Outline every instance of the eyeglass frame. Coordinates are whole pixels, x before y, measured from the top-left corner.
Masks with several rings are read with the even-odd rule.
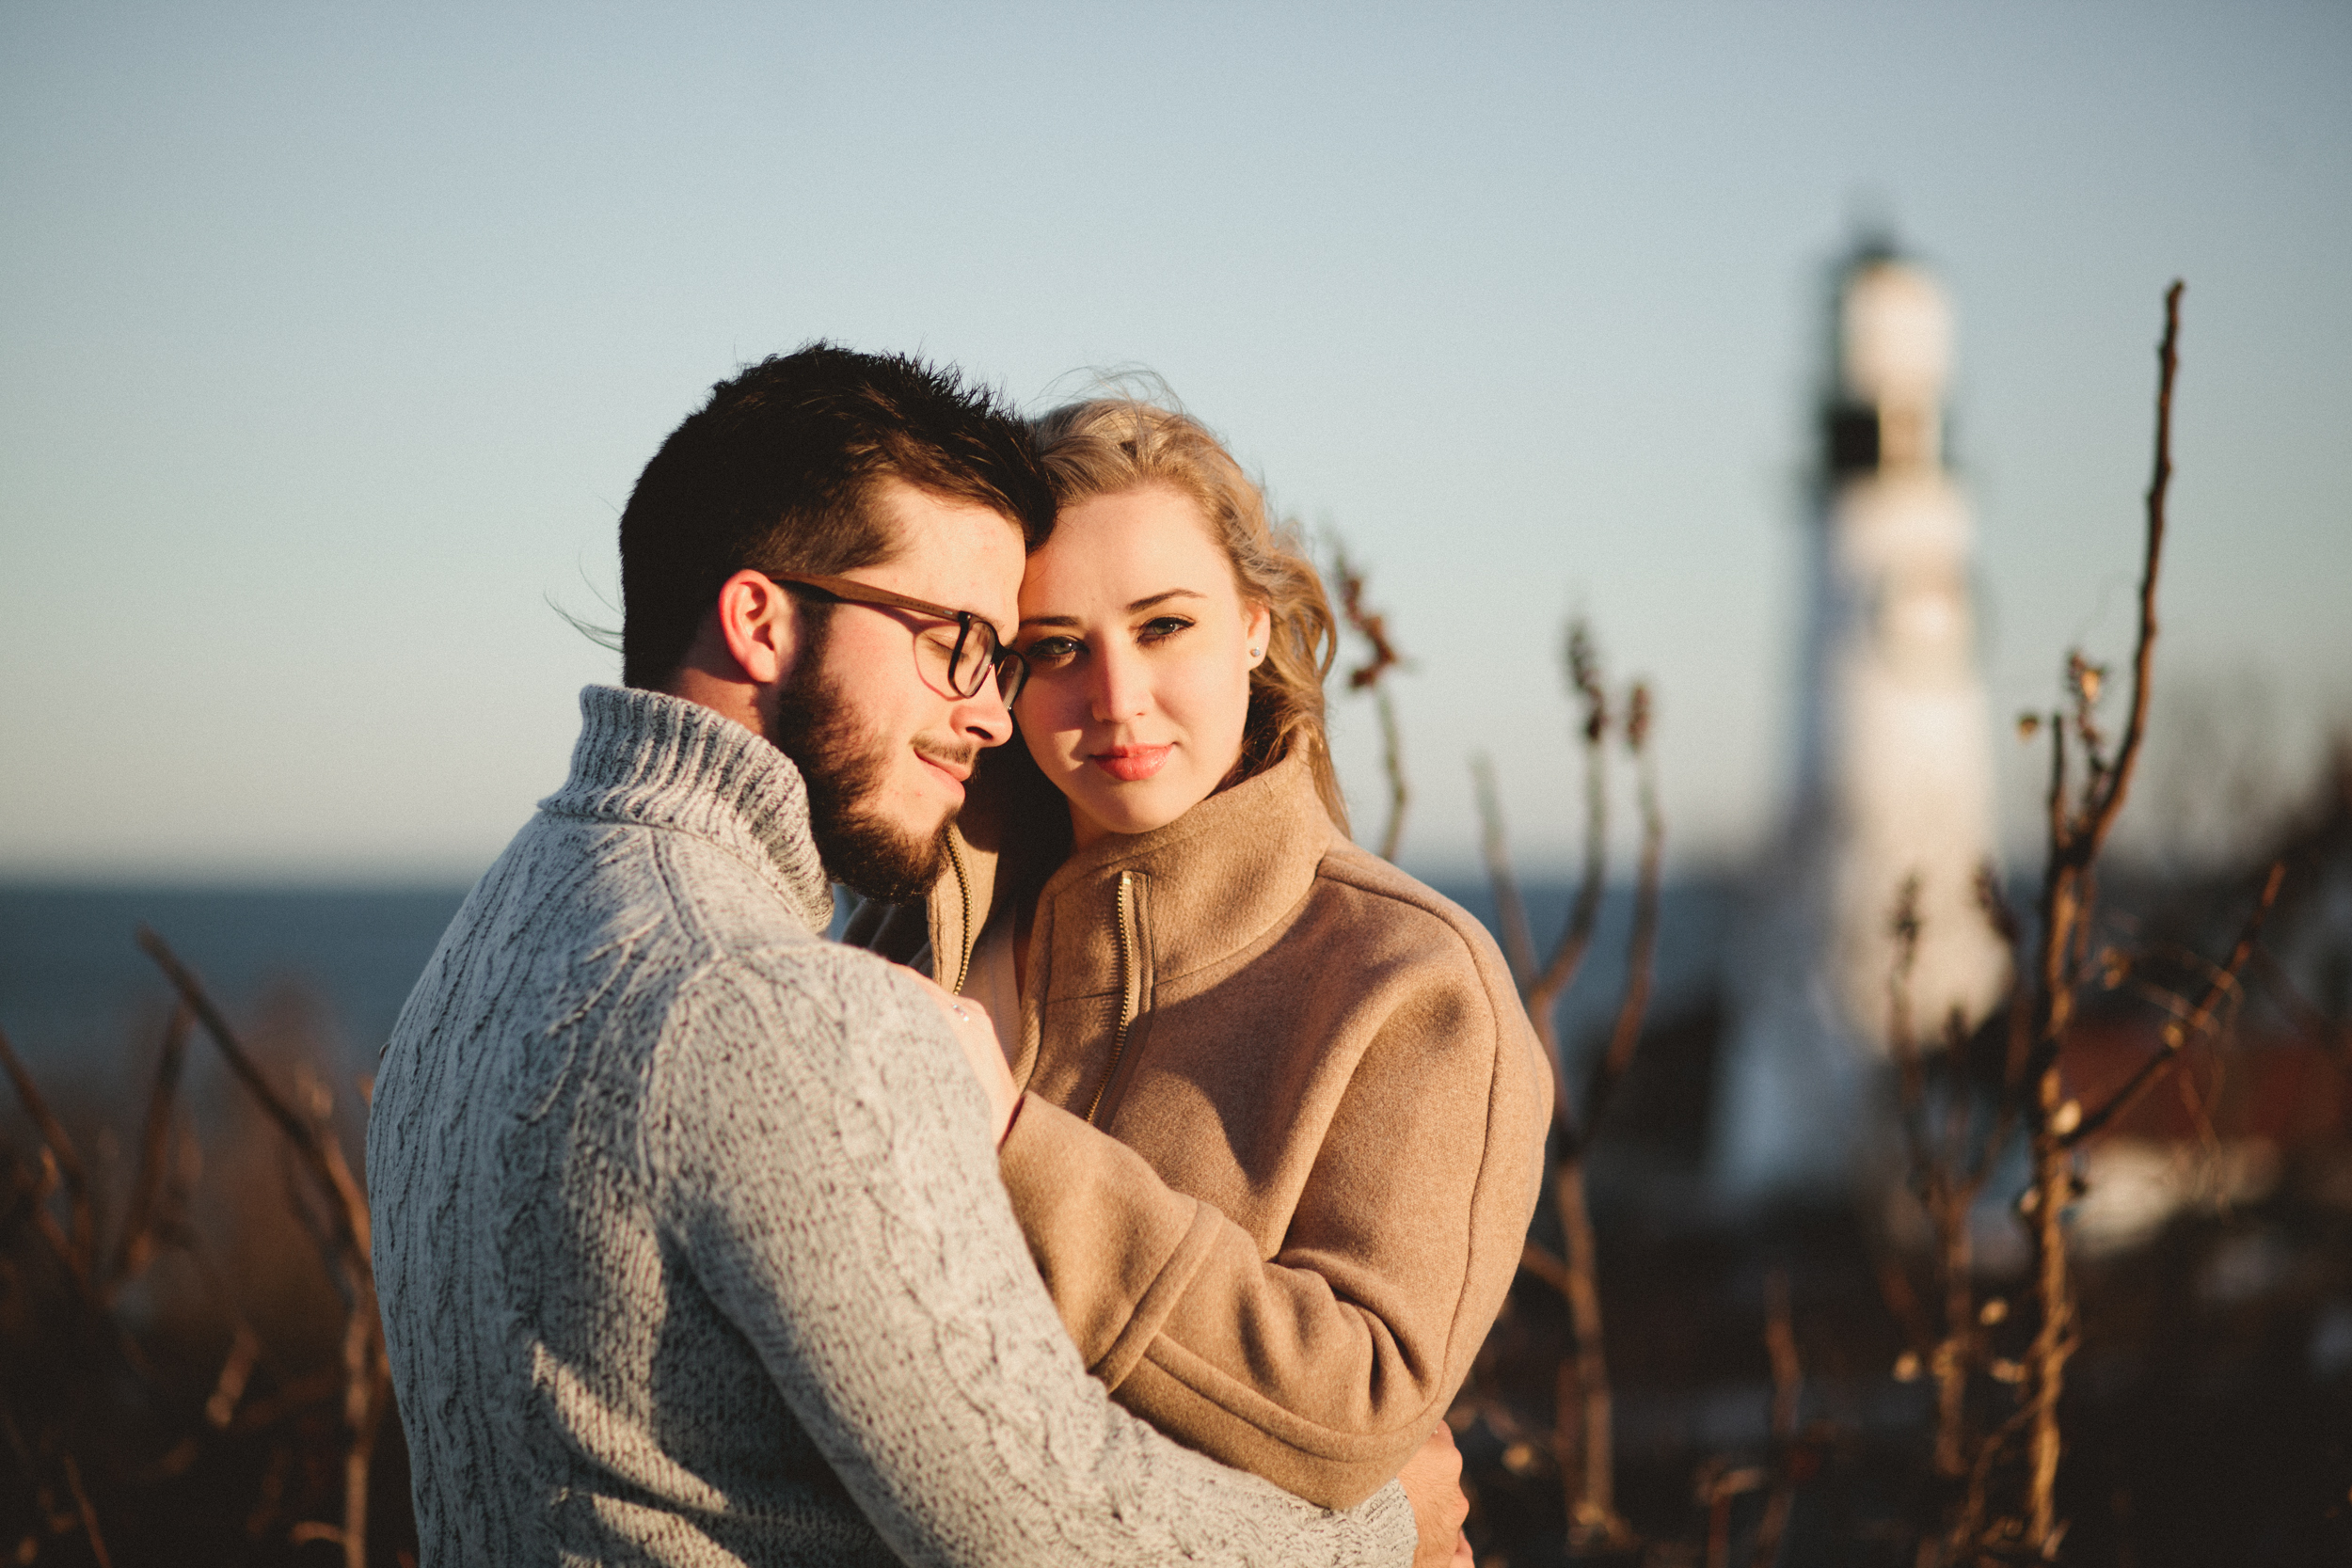
[[[1003,642],[993,623],[975,610],[948,607],[898,594],[850,578],[834,576],[788,575],[762,571],[761,575],[779,585],[805,589],[835,602],[876,608],[904,610],[957,623],[958,636],[948,660],[947,680],[950,691],[961,699],[978,697],[991,674],[996,678],[1003,700],[1009,709],[1025,689],[1031,672],[1025,657]],[[956,677],[975,626],[984,631],[987,652],[978,663],[983,673],[969,691],[961,690]],[[1013,671],[1010,688],[1007,690],[1005,671]]]

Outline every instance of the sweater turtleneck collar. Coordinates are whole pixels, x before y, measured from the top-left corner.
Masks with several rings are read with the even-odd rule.
[[[811,830],[804,782],[796,765],[766,738],[699,703],[644,689],[590,686],[580,692],[583,724],[564,786],[539,803],[550,814],[688,832],[721,847],[756,870],[811,932],[825,932],[833,917],[832,893]]]

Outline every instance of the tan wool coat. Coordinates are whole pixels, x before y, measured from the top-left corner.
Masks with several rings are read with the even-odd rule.
[[[953,836],[954,866],[924,909],[866,906],[852,922],[850,939],[930,969],[942,984],[978,994],[973,951],[991,921],[1009,921],[1021,888],[1038,890],[1017,1037],[1000,1019],[1025,1101],[1000,1155],[1000,1170],[1042,1275],[1085,1361],[1120,1402],[1176,1438],[1327,1507],[1353,1506],[1391,1478],[1445,1412],[1505,1296],[1538,1192],[1552,1083],[1496,944],[1467,912],[1341,835],[1324,812],[1305,761],[1295,755],[1150,833],[1099,839],[1045,874],[1068,832],[1005,831],[1059,806],[974,798]],[[995,768],[1012,788],[1050,789],[1031,769]],[[1010,964],[1010,946],[992,932],[981,960]]]

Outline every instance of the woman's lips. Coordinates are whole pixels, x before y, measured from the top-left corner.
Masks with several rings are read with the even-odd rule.
[[[1090,755],[1089,760],[1118,780],[1132,783],[1152,779],[1161,768],[1173,746],[1165,744],[1153,746],[1120,746]]]

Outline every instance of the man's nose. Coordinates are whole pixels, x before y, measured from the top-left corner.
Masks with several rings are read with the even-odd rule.
[[[1003,697],[1000,682],[993,673],[982,683],[979,690],[972,697],[961,699],[950,720],[956,732],[967,736],[983,748],[1000,745],[1009,737],[1012,730],[1011,717]]]

